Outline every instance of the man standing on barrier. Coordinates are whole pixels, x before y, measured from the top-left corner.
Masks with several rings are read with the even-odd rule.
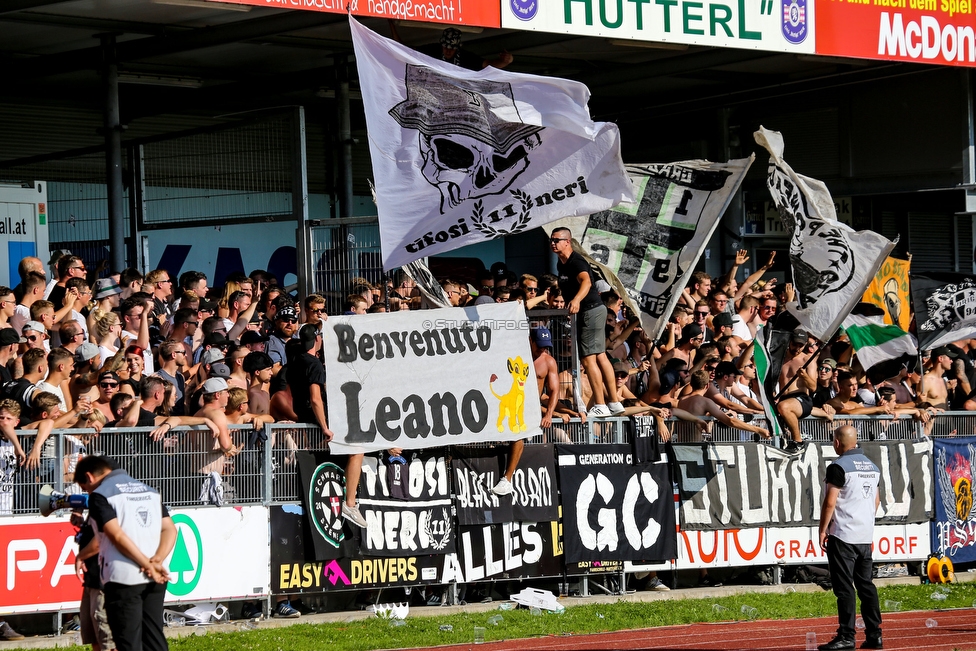
[[[99,541],[99,551],[106,612],[114,641],[119,651],[166,651],[168,646],[163,630],[163,603],[169,576],[162,563],[175,545],[176,529],[157,491],[129,476],[123,469],[115,469],[107,457],[90,456],[80,460],[75,471],[75,480],[81,488],[90,494],[88,502],[89,514]]]
[[[850,426],[843,426],[834,431],[833,446],[839,457],[826,469],[826,490],[820,518],[819,537],[821,547],[826,551],[831,581],[838,605],[839,626],[834,640],[817,647],[821,651],[832,651],[855,648],[855,621],[856,613],[855,588],[861,603],[861,611],[865,626],[866,640],[860,647],[866,649],[883,649],[880,606],[877,590],[872,580],[872,548],[875,516],[880,502],[879,489],[880,471],[874,463],[865,456],[857,444],[857,430]]]

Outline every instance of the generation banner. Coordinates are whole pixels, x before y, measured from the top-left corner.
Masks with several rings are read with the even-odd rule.
[[[458,524],[463,525],[495,524],[505,522],[545,522],[557,520],[559,507],[553,449],[552,444],[526,445],[512,479],[514,491],[510,496],[496,496],[491,489],[504,473],[507,463],[505,449],[455,448],[452,463],[453,482]]]
[[[960,438],[951,440],[936,438],[934,456],[935,478],[935,516],[932,523],[932,552],[948,557],[954,564],[973,562],[976,558],[976,509],[973,498],[973,484],[976,479],[976,438]]]
[[[773,446],[737,443],[675,444],[681,530],[715,530],[758,527],[814,526],[818,525],[823,497],[826,466],[837,456],[830,444],[810,443],[798,454],[791,455]],[[879,524],[927,522],[932,514],[932,441],[888,441],[863,441],[859,444],[865,453],[882,471],[880,490],[881,502],[876,520]]]
[[[815,49],[815,9],[822,5],[811,0],[711,0],[707,2],[679,2],[675,0],[640,1],[588,0],[502,0],[502,27],[510,29],[540,31],[633,40],[796,53],[813,53]]]
[[[976,277],[971,275],[948,273],[938,273],[920,274],[912,274],[912,302],[914,307],[919,349],[928,350],[976,335]]]
[[[541,409],[528,338],[528,324],[524,310],[518,302],[461,308],[330,317],[324,333],[330,427],[335,435],[329,447],[334,454],[351,454],[397,448],[406,450],[491,441],[511,441],[540,435]]]
[[[644,331],[655,340],[659,337],[711,236],[754,160],[752,156],[723,163],[697,160],[663,164],[628,165],[627,170],[635,189],[636,200],[584,218],[569,218],[552,225],[570,228],[585,257],[610,269],[639,308]]]
[[[562,504],[564,544],[567,564],[585,561],[661,561],[673,558],[675,554],[675,530],[673,492],[667,461],[634,465],[630,446],[625,444],[606,445],[556,445],[556,451]]]
[[[499,4],[495,1],[488,2],[476,0],[209,0],[217,2],[283,9],[290,9],[354,15],[365,17],[385,18],[391,20],[413,21],[449,25],[463,25],[496,28],[500,26]]]
[[[964,0],[877,0],[870,2],[843,2],[835,0],[817,0],[816,23],[816,54],[826,55],[960,66],[976,66],[976,19],[971,2]]]

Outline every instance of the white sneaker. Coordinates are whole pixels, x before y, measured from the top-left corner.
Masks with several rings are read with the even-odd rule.
[[[649,581],[646,588],[647,590],[658,591],[670,591],[670,588],[661,581],[658,577],[655,577]]]
[[[362,528],[368,527],[366,521],[357,506],[350,506],[343,502],[341,509],[341,516]]]
[[[625,411],[625,407],[619,402],[610,402],[607,406],[611,415],[619,415]]]
[[[603,404],[595,404],[587,413],[587,418],[593,419],[598,418],[605,418],[611,416],[611,413],[607,406]]]
[[[501,478],[492,489],[493,493],[500,496],[504,496],[512,494],[514,490],[512,483],[506,477],[502,476]]]

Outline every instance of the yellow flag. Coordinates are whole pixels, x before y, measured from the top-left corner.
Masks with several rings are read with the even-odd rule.
[[[881,266],[872,282],[868,286],[863,296],[863,301],[876,305],[885,312],[884,321],[907,331],[910,318],[910,298],[909,277],[910,261],[900,260],[889,256]]]

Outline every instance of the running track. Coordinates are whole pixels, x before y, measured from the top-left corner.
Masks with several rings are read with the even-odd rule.
[[[438,647],[439,651],[458,651],[472,649],[480,651],[629,651],[675,649],[687,651],[730,651],[764,649],[784,649],[805,650],[806,632],[816,632],[818,644],[832,640],[837,624],[836,617],[797,620],[774,620],[696,624],[574,636],[554,636],[499,642]],[[945,610],[883,614],[884,650],[939,651],[968,651],[976,649],[976,609]],[[938,626],[930,629],[924,624],[928,618],[937,620]],[[863,631],[858,631],[857,647],[863,642]],[[487,626],[486,639],[491,640],[492,628]]]

